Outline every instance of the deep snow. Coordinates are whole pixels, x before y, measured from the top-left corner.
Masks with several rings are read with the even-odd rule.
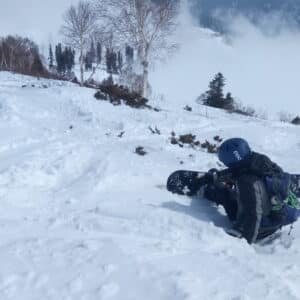
[[[165,189],[166,177],[174,170],[179,168],[203,170],[218,166],[216,155],[171,145],[169,140],[172,130],[178,134],[194,133],[200,141],[212,141],[215,134],[225,138],[241,136],[249,140],[254,149],[267,154],[290,172],[300,172],[300,127],[230,114],[198,105],[191,99],[185,103],[193,107],[193,112],[184,111],[182,105],[167,101],[161,104],[162,111],[138,110],[97,101],[93,97],[94,90],[82,88],[65,82],[43,80],[2,72],[0,78],[0,299],[40,300],[95,299],[141,300],[257,299],[300,299],[300,225],[296,223],[291,237],[286,235],[290,228],[285,228],[282,238],[267,246],[249,246],[245,241],[228,237],[222,228],[230,226],[224,213],[203,199],[191,199],[170,194]],[[134,153],[136,146],[143,146],[148,153],[144,158]],[[162,135],[153,135],[147,127],[158,127]],[[122,138],[118,137],[121,132],[125,132]]]

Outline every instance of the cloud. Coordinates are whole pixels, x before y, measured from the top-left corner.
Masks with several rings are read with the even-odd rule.
[[[31,38],[40,43],[47,43],[52,39],[57,39],[59,29],[62,23],[62,16],[64,12],[72,3],[76,4],[78,0],[28,0],[24,1],[20,0],[1,0],[0,21],[0,35],[17,34]]]
[[[273,113],[281,111],[287,111],[300,114],[300,86],[299,81],[300,59],[300,33],[296,32],[293,28],[285,27],[276,34],[266,34],[265,30],[252,24],[242,17],[238,17],[231,22],[232,35],[228,38],[217,36],[210,31],[198,27],[188,20],[182,22],[175,37],[180,43],[180,50],[164,65],[159,67],[150,75],[154,90],[165,95],[169,102],[178,102],[184,104],[191,104],[199,95],[207,90],[209,82],[217,72],[222,72],[228,81],[226,89],[245,104]],[[268,26],[273,26],[269,22]]]

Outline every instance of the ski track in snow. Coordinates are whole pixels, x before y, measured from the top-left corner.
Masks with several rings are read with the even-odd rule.
[[[161,112],[137,110],[122,106],[117,107],[93,99],[94,91],[63,82],[36,79],[2,72],[0,76],[0,219],[0,299],[45,300],[68,300],[117,299],[124,300],[171,299],[175,300],[222,299],[238,300],[259,299],[300,299],[300,225],[296,222],[292,235],[288,236],[289,228],[285,228],[282,238],[267,246],[249,246],[245,241],[227,237],[222,227],[230,226],[223,212],[205,200],[191,199],[170,194],[163,188],[168,175],[175,169],[205,170],[218,166],[217,158],[213,155],[186,147],[182,148],[170,144],[171,130],[179,134],[194,133],[200,141],[212,141],[215,134],[225,138],[240,136],[247,138],[255,150],[268,154],[289,172],[300,172],[300,164],[296,158],[300,156],[300,128],[292,125],[228,114],[213,109],[203,113],[203,107],[191,102],[193,112],[185,112],[181,107],[163,105]],[[144,146],[149,155],[142,157],[134,153],[136,146]],[[161,135],[152,135],[148,126],[159,128]],[[123,138],[117,136],[124,131]]]

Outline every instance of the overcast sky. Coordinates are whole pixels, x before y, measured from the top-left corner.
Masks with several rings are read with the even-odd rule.
[[[48,44],[52,39],[57,40],[59,28],[62,23],[62,16],[65,10],[73,3],[77,3],[79,0],[5,0],[1,0],[0,19],[0,35],[13,34],[19,34],[23,36],[27,36],[33,39],[38,43]]]

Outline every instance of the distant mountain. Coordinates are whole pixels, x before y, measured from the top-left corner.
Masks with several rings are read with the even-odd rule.
[[[291,23],[300,25],[300,0],[189,0],[193,8],[193,12],[198,16],[202,26],[210,28],[220,32],[227,30],[226,23],[223,19],[222,21],[222,16],[229,16],[242,15],[247,17],[252,22],[256,24],[260,23],[265,17],[275,13],[279,16],[283,24]]]

